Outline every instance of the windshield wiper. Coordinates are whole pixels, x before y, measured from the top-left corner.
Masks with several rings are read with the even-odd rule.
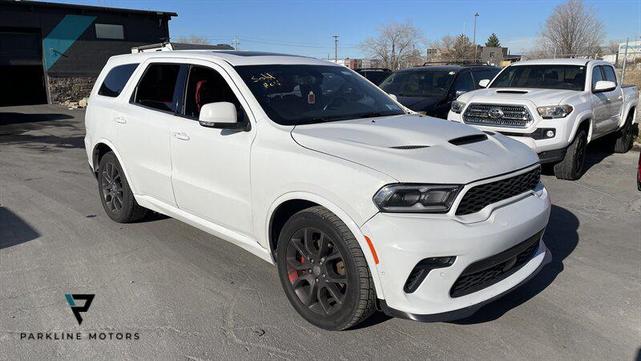
[[[389,116],[396,115],[400,115],[400,114],[380,112],[370,112],[368,113],[360,114],[352,116],[355,118],[371,118]]]

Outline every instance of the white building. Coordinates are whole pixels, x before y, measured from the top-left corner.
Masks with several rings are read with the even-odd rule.
[[[633,61],[641,58],[641,41],[632,41],[627,43],[627,61]],[[618,61],[620,62],[623,60],[626,53],[626,43],[624,42],[619,44],[618,57]]]

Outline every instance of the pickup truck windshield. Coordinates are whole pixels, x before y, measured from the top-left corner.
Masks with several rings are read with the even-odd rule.
[[[405,114],[403,110],[392,100],[372,84],[350,70],[340,66],[302,65],[254,65],[250,66],[239,66],[235,68],[269,117],[280,125],[295,125],[327,122],[351,119]]]
[[[379,87],[388,93],[403,97],[446,97],[451,83],[455,76],[455,72],[451,71],[437,70],[413,70],[411,71],[403,71],[391,74]]]
[[[509,67],[499,74],[497,78],[491,83],[490,88],[533,88],[554,89],[584,91],[585,82],[585,66],[567,65],[519,65]]]

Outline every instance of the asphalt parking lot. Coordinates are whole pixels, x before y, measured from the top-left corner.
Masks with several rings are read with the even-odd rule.
[[[640,360],[641,352],[641,193],[636,190],[635,176],[638,153],[608,154],[598,147],[591,147],[588,173],[578,182],[559,181],[549,175],[543,178],[555,204],[545,238],[554,258],[536,278],[507,296],[488,305],[471,318],[451,323],[420,323],[377,315],[356,329],[343,332],[327,332],[309,325],[293,311],[280,287],[275,268],[239,248],[175,220],[158,216],[136,224],[120,225],[109,220],[101,208],[95,180],[88,171],[83,142],[83,112],[49,105],[0,109],[0,360],[105,359],[163,360],[277,359],[514,360]],[[139,340],[21,340],[21,332],[139,332]],[[96,294],[92,304],[79,326],[64,298],[66,292]]]

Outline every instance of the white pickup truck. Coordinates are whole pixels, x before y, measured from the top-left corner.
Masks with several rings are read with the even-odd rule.
[[[505,68],[492,80],[481,80],[479,84],[486,88],[461,95],[453,104],[448,115],[448,120],[474,125],[485,131],[494,131],[520,141],[538,153],[541,163],[553,163],[556,178],[575,180],[583,175],[587,143],[607,135],[611,136],[615,152],[624,153],[631,148],[637,129],[635,111],[639,98],[637,87],[621,85],[611,64],[603,61],[580,59],[549,59],[518,62]]]

